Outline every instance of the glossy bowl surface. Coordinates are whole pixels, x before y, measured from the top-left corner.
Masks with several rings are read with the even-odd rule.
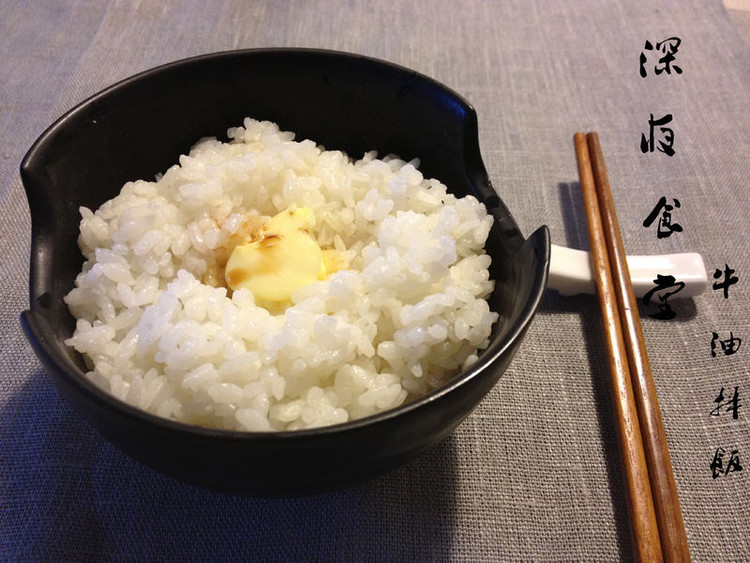
[[[445,438],[477,405],[508,366],[536,310],[546,284],[549,259],[549,233],[543,226],[526,240],[488,179],[479,151],[476,112],[463,98],[435,81],[410,70],[362,56],[320,50],[274,49],[218,53],[175,62],[131,77],[99,93],[68,112],[43,133],[24,158],[20,169],[32,216],[30,307],[21,317],[30,340],[61,394],[115,445],[134,458],[173,477],[205,487],[255,495],[296,495],[346,486],[399,466]],[[76,326],[63,300],[84,262],[77,245],[80,205],[94,209],[117,194],[126,181],[151,178],[170,167],[201,137],[214,136],[225,140],[228,127],[240,125],[245,116],[277,122],[282,129],[358,158],[367,150],[420,159],[423,175],[440,179],[457,195],[473,194],[484,202],[496,219],[486,248],[493,260],[491,274],[496,284],[489,305],[502,316],[478,362],[440,389],[399,408],[369,418],[320,429],[272,433],[248,433],[201,428],[161,419],[120,402],[88,382],[82,357],[63,343]]]

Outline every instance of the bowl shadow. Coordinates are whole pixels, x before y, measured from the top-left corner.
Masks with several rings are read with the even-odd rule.
[[[176,553],[189,553],[198,560],[364,560],[433,560],[448,552],[455,523],[456,452],[451,436],[412,462],[371,481],[331,493],[283,499],[252,498],[211,491],[176,481],[136,462],[108,442],[63,400],[43,371],[38,371],[0,412],[4,428],[0,441],[4,460],[0,473],[2,478],[3,520],[14,523],[6,529],[4,556],[13,559],[76,559],[99,560],[126,558],[151,560],[168,559]]]

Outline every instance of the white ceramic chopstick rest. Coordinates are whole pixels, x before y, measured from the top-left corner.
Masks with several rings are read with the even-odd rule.
[[[685,298],[698,296],[704,292],[708,283],[706,269],[701,255],[694,253],[628,256],[627,261],[635,296],[642,297],[655,286],[656,275],[673,276],[679,282],[685,282],[684,288],[674,295],[674,298]],[[566,296],[580,294],[595,294],[595,288],[589,255],[587,251],[572,249],[552,244],[548,287]]]

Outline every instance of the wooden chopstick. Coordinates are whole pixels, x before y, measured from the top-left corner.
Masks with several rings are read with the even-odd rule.
[[[647,460],[649,476],[663,554],[666,561],[690,561],[690,555],[666,437],[635,295],[632,286],[625,253],[603,155],[597,133],[588,133],[587,140],[601,218],[616,292],[617,304],[628,357],[628,363],[635,396],[640,428]]]
[[[628,508],[633,536],[635,553],[641,561],[662,561],[662,553],[647,467],[628,364],[628,358],[623,336],[604,232],[601,220],[589,154],[585,134],[578,132],[574,137],[580,179],[589,230],[590,253],[605,331],[605,340],[609,361],[619,445],[623,456]]]

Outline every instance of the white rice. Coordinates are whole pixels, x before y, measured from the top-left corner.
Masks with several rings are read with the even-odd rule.
[[[291,430],[341,423],[394,408],[445,383],[456,372],[476,360],[477,350],[486,347],[497,314],[490,311],[485,299],[494,288],[488,272],[490,257],[482,250],[493,220],[474,197],[455,198],[439,181],[424,178],[414,165],[391,156],[379,161],[372,152],[355,162],[339,151],[326,151],[311,141],[295,142],[293,133],[281,132],[275,124],[246,119],[243,127],[229,129],[230,143],[205,138],[155,182],[141,180],[125,184],[120,194],[94,212],[83,207],[79,245],[87,261],[66,301],[78,324],[68,343],[84,356],[90,369],[86,376],[115,397],[162,417],[208,427],[254,431]],[[349,267],[293,292],[291,307],[274,313],[257,305],[247,288],[232,292],[221,286],[223,261],[247,222],[264,220],[291,206],[313,208],[317,222],[315,237],[321,248],[336,248]]]

